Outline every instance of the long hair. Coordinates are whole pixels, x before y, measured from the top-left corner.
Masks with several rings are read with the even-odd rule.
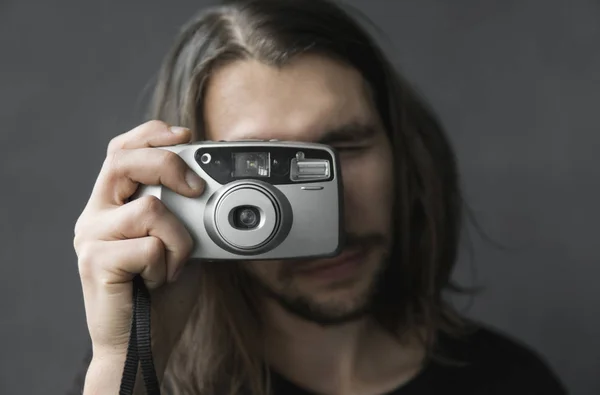
[[[458,334],[465,322],[442,298],[444,290],[461,291],[450,280],[456,259],[462,226],[462,200],[455,156],[446,134],[435,115],[396,70],[366,30],[343,8],[328,0],[239,0],[208,8],[184,26],[161,69],[155,92],[150,116],[168,123],[192,128],[200,139],[204,138],[203,104],[205,87],[212,71],[229,62],[252,58],[274,67],[281,67],[300,54],[315,53],[342,61],[358,70],[373,92],[376,106],[393,150],[395,173],[394,242],[389,265],[373,303],[373,317],[385,328],[399,337],[411,328],[424,328],[423,343],[430,352],[437,334]],[[237,264],[203,264],[198,302],[181,339],[168,364],[165,379],[173,393],[234,394],[243,389],[257,395],[268,393],[268,376],[261,353],[261,323],[253,293]]]

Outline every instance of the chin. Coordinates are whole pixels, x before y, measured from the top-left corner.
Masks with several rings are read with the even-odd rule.
[[[281,272],[286,274],[277,279],[273,278],[267,279],[272,276],[273,272],[268,276],[261,277],[255,276],[256,282],[268,298],[274,301],[286,311],[303,319],[321,325],[336,325],[360,319],[367,314],[382,271],[385,266],[384,254],[380,251],[374,249],[363,255],[349,256],[336,260],[323,260],[306,262],[296,266],[289,266]]]
[[[276,298],[280,305],[291,314],[313,323],[324,326],[340,325],[361,319],[368,314],[371,306],[372,294],[369,286],[356,284],[355,286],[349,285],[345,287],[340,286],[335,289],[327,289],[316,292],[299,292],[295,295],[280,295]]]
[[[321,278],[317,280],[304,279],[297,279],[291,287],[285,290],[276,298],[286,310],[307,320],[322,325],[335,325],[357,320],[363,317],[369,312],[373,295],[377,284],[377,267],[367,272],[362,272],[357,275],[325,281]]]

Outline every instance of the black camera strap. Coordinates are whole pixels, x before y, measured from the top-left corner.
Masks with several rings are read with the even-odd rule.
[[[119,395],[133,395],[139,364],[141,367],[145,387],[147,395],[160,395],[160,388],[153,361],[151,346],[151,304],[150,295],[141,276],[137,275],[133,280],[133,302],[132,317],[129,342],[126,359],[123,372]]]

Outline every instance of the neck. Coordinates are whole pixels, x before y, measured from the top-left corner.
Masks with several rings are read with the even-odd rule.
[[[269,301],[266,307],[267,326],[265,335],[267,360],[273,369],[294,383],[308,390],[324,394],[346,394],[383,393],[394,389],[414,376],[420,369],[424,354],[423,349],[414,339],[403,341],[387,332],[368,317],[345,324],[326,327],[300,319],[284,310],[275,302]]]

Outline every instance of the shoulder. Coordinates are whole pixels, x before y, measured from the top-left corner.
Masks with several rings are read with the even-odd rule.
[[[434,363],[434,367],[442,374],[448,374],[453,377],[449,380],[468,382],[473,389],[488,394],[501,394],[505,393],[535,395],[539,394],[550,395],[562,395],[567,393],[562,383],[545,358],[530,346],[505,333],[477,323],[469,333],[460,337],[441,336],[438,342],[437,354],[441,357]]]

